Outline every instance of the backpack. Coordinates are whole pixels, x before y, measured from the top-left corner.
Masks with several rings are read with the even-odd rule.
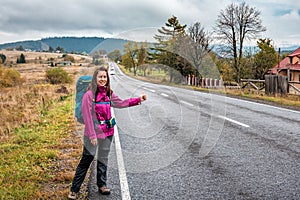
[[[78,122],[84,124],[84,122],[82,114],[82,109],[81,107],[82,103],[82,99],[86,91],[92,80],[92,76],[85,75],[80,77],[79,78],[76,83],[76,97],[75,102],[76,100],[75,109],[75,116]]]

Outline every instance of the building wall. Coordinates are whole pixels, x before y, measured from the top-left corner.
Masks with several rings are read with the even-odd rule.
[[[287,71],[286,70],[282,70],[277,74],[283,76],[287,76]]]
[[[292,80],[290,81],[295,81],[300,83],[300,72],[297,71],[293,73]]]
[[[300,57],[299,59],[297,56],[294,56],[292,59],[292,64],[295,64],[300,63],[299,61]]]
[[[293,81],[300,82],[300,80],[298,79],[300,79],[299,75],[300,77],[300,72],[298,71],[290,71],[290,81]],[[283,70],[279,72],[279,75],[283,76],[287,76],[287,70]]]

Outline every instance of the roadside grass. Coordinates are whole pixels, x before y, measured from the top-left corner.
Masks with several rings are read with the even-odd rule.
[[[39,84],[37,85],[31,85],[19,86],[11,88],[2,88],[0,94],[0,110],[1,114],[0,129],[0,139],[2,142],[4,138],[9,138],[15,127],[19,127],[25,124],[36,121],[47,112],[48,108],[51,104],[62,96],[62,94],[55,92],[59,87],[48,84]]]
[[[197,91],[212,93],[218,93],[216,94],[227,95],[233,97],[242,98],[254,101],[258,101],[262,103],[273,104],[294,109],[300,110],[300,95],[294,95],[288,94],[284,96],[270,96],[266,95],[262,90],[260,93],[255,93],[257,92],[252,90],[252,91],[232,89],[212,89],[202,88],[194,86],[184,85],[172,83],[169,83],[169,79],[167,75],[166,75],[162,69],[159,73],[158,71],[154,71],[150,74],[145,77],[146,76],[134,76],[132,72],[130,72],[123,67],[125,66],[119,65],[119,66],[124,73],[132,77],[140,80],[147,81],[152,83],[163,84],[171,86],[179,87],[183,88],[190,89]]]
[[[74,103],[74,84],[62,85],[56,85],[46,84],[45,79],[45,72],[48,68],[48,62],[51,57],[56,61],[63,59],[61,54],[33,52],[35,53],[25,52],[26,60],[26,64],[15,64],[15,59],[23,52],[7,51],[0,51],[7,56],[7,60],[3,67],[9,67],[17,70],[25,81],[22,85],[14,87],[4,88],[0,88],[0,152],[1,156],[0,161],[0,199],[66,199],[74,173],[75,167],[79,161],[82,150],[82,134],[79,134],[83,127],[79,127],[75,124],[73,115]],[[72,77],[76,77],[78,72],[83,73],[89,68],[92,58],[73,55],[76,61],[74,65],[64,68]],[[84,199],[87,186],[85,181],[82,186],[79,199]],[[62,86],[68,90],[62,90]]]
[[[133,72],[128,70],[122,65],[118,65],[122,72],[129,76],[136,78],[140,80],[146,81],[154,83],[159,83],[163,84],[163,83],[167,84],[169,82],[169,78],[163,70],[157,71],[159,70],[152,70],[151,73],[147,73],[147,75],[145,76],[141,75],[144,73],[139,70],[136,72],[137,76],[134,76]]]
[[[275,103],[275,104],[293,108],[300,109],[300,96],[298,95],[289,95],[291,94],[284,96],[268,96],[264,94],[257,94],[241,93],[240,96],[245,97],[251,99],[257,100],[261,100],[266,102]]]
[[[73,100],[70,95],[54,103],[40,116],[40,120],[30,123],[24,124],[19,128],[15,128],[13,133],[10,134],[10,137],[0,144],[0,150],[1,154],[0,161],[0,197],[6,199],[54,199],[61,198],[60,194],[66,194],[73,175],[68,167],[74,171],[74,163],[64,164],[65,170],[59,169],[59,165],[58,160],[62,160],[62,150],[65,149],[69,150],[69,155],[63,155],[70,160],[72,156],[77,162],[81,146],[79,145],[80,139],[73,136],[74,133]],[[60,184],[66,185],[56,191],[48,187]],[[68,137],[77,142],[72,141],[66,142]],[[57,198],[53,198],[54,194]]]

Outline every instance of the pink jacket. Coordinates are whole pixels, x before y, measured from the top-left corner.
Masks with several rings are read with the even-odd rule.
[[[106,128],[106,124],[102,124],[94,123],[94,121],[101,120],[99,121],[109,120],[111,117],[111,107],[122,108],[138,105],[141,101],[139,97],[135,98],[131,98],[124,100],[122,100],[117,96],[113,93],[111,99],[111,106],[109,103],[105,104],[100,104],[94,103],[94,113],[92,108],[93,102],[93,94],[91,90],[88,90],[84,95],[82,101],[82,114],[85,124],[84,135],[89,137],[90,139],[101,138],[105,138],[114,134],[114,128]],[[109,96],[106,96],[106,87],[98,87],[99,92],[96,98],[96,102],[110,102]]]

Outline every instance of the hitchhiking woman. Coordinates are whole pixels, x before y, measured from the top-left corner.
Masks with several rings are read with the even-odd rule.
[[[110,87],[110,83],[107,69],[104,67],[97,68],[93,75],[91,84],[82,99],[82,114],[85,126],[84,131],[84,144],[82,156],[76,170],[68,198],[71,199],[76,199],[81,186],[84,180],[92,160],[93,161],[97,150],[97,185],[99,189],[99,194],[108,195],[110,194],[110,190],[107,186],[107,170],[108,156],[110,149],[111,142],[113,138],[115,121],[111,114],[111,107],[122,108],[135,106],[146,100],[147,95],[143,94],[136,98],[131,98],[124,100],[122,100],[117,96],[113,92]]]

